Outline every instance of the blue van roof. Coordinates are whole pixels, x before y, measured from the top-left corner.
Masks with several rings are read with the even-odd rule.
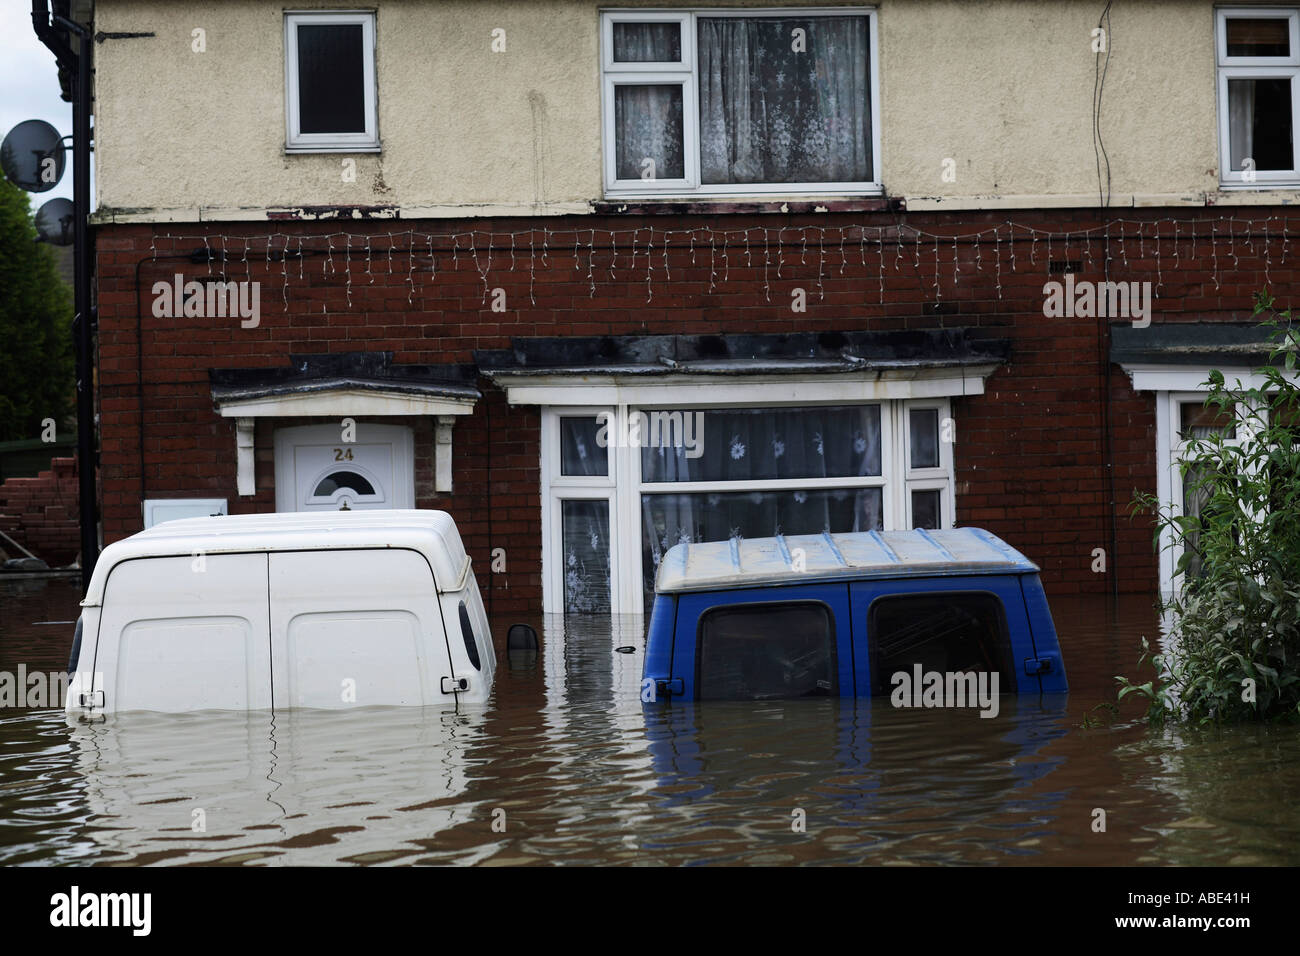
[[[714,542],[676,544],[663,556],[657,573],[656,592],[662,593],[739,588],[768,584],[806,582],[811,580],[941,576],[1037,572],[1040,568],[992,533],[975,528],[929,531],[923,530],[784,536]]]

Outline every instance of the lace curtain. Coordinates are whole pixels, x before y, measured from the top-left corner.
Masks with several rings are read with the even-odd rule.
[[[701,182],[705,184],[860,182],[872,179],[867,17],[858,16],[791,18],[700,18],[698,22],[698,80]],[[644,84],[619,84],[614,88],[615,162],[618,179],[641,179],[650,159],[655,180],[685,176],[683,130],[685,95],[680,82]],[[617,62],[654,64],[680,61],[679,26],[675,23],[615,23],[614,56]]]
[[[615,115],[616,173],[618,179],[682,179],[685,174],[683,136],[683,87],[679,84],[657,84],[653,85],[619,85],[615,87]]]
[[[871,177],[867,18],[863,17],[749,18],[700,18],[698,36],[701,179],[704,184],[869,181]]]
[[[1255,84],[1253,80],[1228,80],[1229,118],[1230,168],[1235,171],[1241,171],[1244,158],[1254,158],[1254,144]]]
[[[565,613],[609,613],[611,578],[609,502],[602,498],[589,500],[572,499],[561,501],[564,604]],[[607,449],[597,442],[598,426],[595,417],[560,417],[561,474],[567,476],[601,476],[609,474]]]

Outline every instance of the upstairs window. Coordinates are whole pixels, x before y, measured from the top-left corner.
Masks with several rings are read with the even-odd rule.
[[[1228,8],[1217,11],[1217,45],[1221,183],[1228,185],[1251,186],[1300,185],[1300,160],[1297,156],[1295,134],[1300,122],[1300,90],[1296,89],[1300,71],[1300,10],[1280,8],[1235,9]]]
[[[375,67],[375,14],[370,12],[286,13],[286,150],[292,152],[347,152],[378,151]]]
[[[855,7],[826,13],[711,11],[707,13],[619,11],[602,15],[606,192],[619,195],[668,196],[822,193],[879,193],[874,12]]]

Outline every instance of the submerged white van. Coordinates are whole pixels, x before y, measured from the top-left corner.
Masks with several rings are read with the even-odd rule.
[[[399,705],[433,706],[484,702],[491,689],[496,661],[487,619],[467,554],[452,518],[444,512],[419,510],[360,510],[341,512],[217,516],[168,521],[105,548],[92,575],[75,638],[66,711],[79,719],[124,711],[248,710]]]

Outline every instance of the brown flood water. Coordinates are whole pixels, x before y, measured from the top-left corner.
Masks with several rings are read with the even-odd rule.
[[[886,701],[808,700],[775,703],[642,706],[638,696],[644,637],[640,621],[580,618],[535,620],[544,643],[535,660],[509,660],[499,645],[495,697],[487,707],[459,712],[389,709],[266,714],[124,715],[99,725],[68,727],[61,711],[0,709],[0,863],[133,864],[861,864],[1295,864],[1300,862],[1300,733],[1297,727],[1147,730],[1135,703],[1091,728],[1083,725],[1093,707],[1114,699],[1113,675],[1134,670],[1140,638],[1159,634],[1151,599],[1056,598],[1052,602],[1072,689],[1067,698],[1002,698],[999,716],[983,720],[975,710],[895,710]],[[73,624],[78,611],[76,582],[0,580],[0,671],[61,669],[66,662]],[[1105,811],[1105,832],[1093,831],[1098,807]],[[498,640],[510,621],[496,621]]]

